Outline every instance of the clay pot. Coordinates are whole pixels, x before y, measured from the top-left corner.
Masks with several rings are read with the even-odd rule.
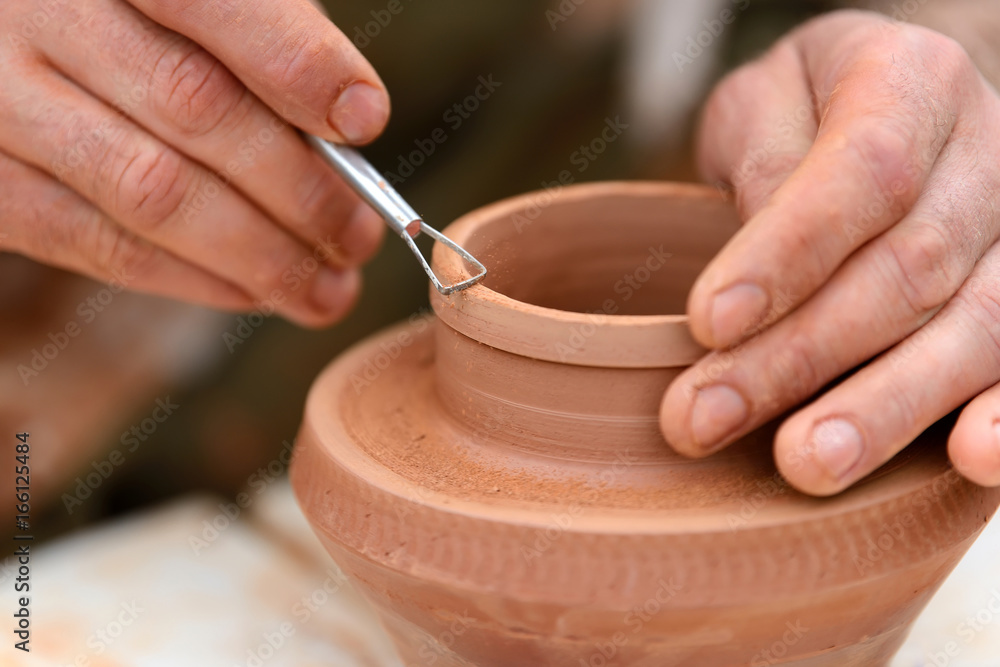
[[[446,231],[488,266],[485,283],[447,298],[431,294],[437,320],[416,317],[353,348],[323,372],[311,392],[291,474],[298,501],[324,545],[377,609],[407,665],[697,666],[784,665],[845,667],[884,665],[901,644],[912,621],[1000,504],[1000,489],[983,489],[960,478],[945,460],[945,430],[933,429],[876,473],[838,497],[817,500],[797,493],[776,473],[771,452],[773,428],[765,428],[708,460],[686,460],[669,449],[656,426],[659,401],[670,380],[704,353],[690,337],[683,314],[685,297],[696,275],[739,225],[734,209],[709,188],[671,184],[604,183],[524,195],[472,212]],[[464,273],[457,261],[436,250],[435,265],[445,276]]]

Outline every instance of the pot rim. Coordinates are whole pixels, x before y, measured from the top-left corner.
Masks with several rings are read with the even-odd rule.
[[[558,363],[588,366],[628,368],[656,368],[689,366],[707,353],[691,336],[687,314],[651,315],[614,315],[566,311],[536,305],[512,298],[480,283],[447,296],[431,289],[431,304],[437,316],[450,327],[480,342],[515,354]],[[552,197],[553,201],[544,208],[580,203],[585,200],[618,197],[634,199],[685,200],[731,212],[731,216],[713,216],[731,224],[736,218],[735,210],[716,189],[706,185],[643,181],[612,181],[569,185],[554,191],[538,190],[505,199],[466,214],[447,227],[443,232],[459,245],[465,246],[473,234],[485,225],[502,218],[509,218],[537,203],[540,197]],[[434,269],[439,275],[471,277],[459,256],[435,243],[432,258]],[[569,344],[574,331],[585,340],[582,345]]]

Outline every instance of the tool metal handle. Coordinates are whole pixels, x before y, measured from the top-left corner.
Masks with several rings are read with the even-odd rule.
[[[382,215],[386,222],[397,234],[415,236],[419,233],[421,218],[397,192],[388,184],[383,176],[356,150],[347,146],[333,144],[313,135],[306,134],[306,140],[359,194],[366,202]]]
[[[446,295],[465,289],[479,282],[486,274],[486,268],[469,253],[432,227],[426,224],[405,200],[388,184],[383,176],[357,151],[350,147],[333,144],[313,135],[304,134],[306,141],[372,208],[379,212],[387,224],[403,239],[417,259],[437,290]],[[458,254],[472,270],[469,278],[455,283],[443,284],[417,246],[413,239],[421,233],[426,233],[447,248]]]

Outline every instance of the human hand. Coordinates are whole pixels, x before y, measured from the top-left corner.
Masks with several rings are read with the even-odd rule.
[[[380,133],[389,115],[389,98],[375,71],[351,43],[309,0],[271,0],[251,3],[150,0],[5,0],[0,6],[0,73],[0,249],[18,252],[38,260],[140,290],[230,310],[271,309],[306,326],[324,326],[341,317],[355,300],[360,284],[357,265],[374,253],[383,235],[383,223],[309,148],[290,124],[335,142],[367,143]]]
[[[947,445],[957,471],[982,485],[1000,485],[1000,348],[1000,103],[1000,99],[958,44],[937,33],[864,12],[839,12],[822,16],[788,35],[761,59],[733,73],[715,91],[706,108],[699,144],[700,165],[707,178],[734,186],[744,226],[700,276],[689,297],[688,310],[694,337],[713,351],[671,384],[661,407],[661,427],[669,443],[689,456],[706,456],[822,390],[849,370],[864,366],[786,419],[775,437],[775,457],[779,469],[792,485],[809,494],[830,495],[847,488],[895,455],[927,427],[967,401]]]

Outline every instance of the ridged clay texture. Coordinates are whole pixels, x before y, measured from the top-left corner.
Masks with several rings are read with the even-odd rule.
[[[700,186],[654,183],[600,183],[523,195],[472,212],[445,231],[485,263],[490,272],[484,283],[448,297],[431,291],[436,318],[415,318],[357,345],[323,371],[310,393],[291,473],[299,503],[325,547],[375,606],[407,665],[599,667],[603,665],[729,667],[733,666],[870,667],[888,664],[916,616],[1000,504],[1000,491],[972,485],[950,469],[945,452],[946,424],[936,426],[877,472],[837,497],[816,500],[793,491],[776,472],[771,453],[774,425],[763,428],[714,457],[691,461],[674,453],[659,434],[656,415],[663,391],[677,374],[704,354],[689,334],[683,304],[696,275],[740,225],[734,209],[714,190]],[[434,266],[446,279],[467,275],[459,260],[435,248]]]

